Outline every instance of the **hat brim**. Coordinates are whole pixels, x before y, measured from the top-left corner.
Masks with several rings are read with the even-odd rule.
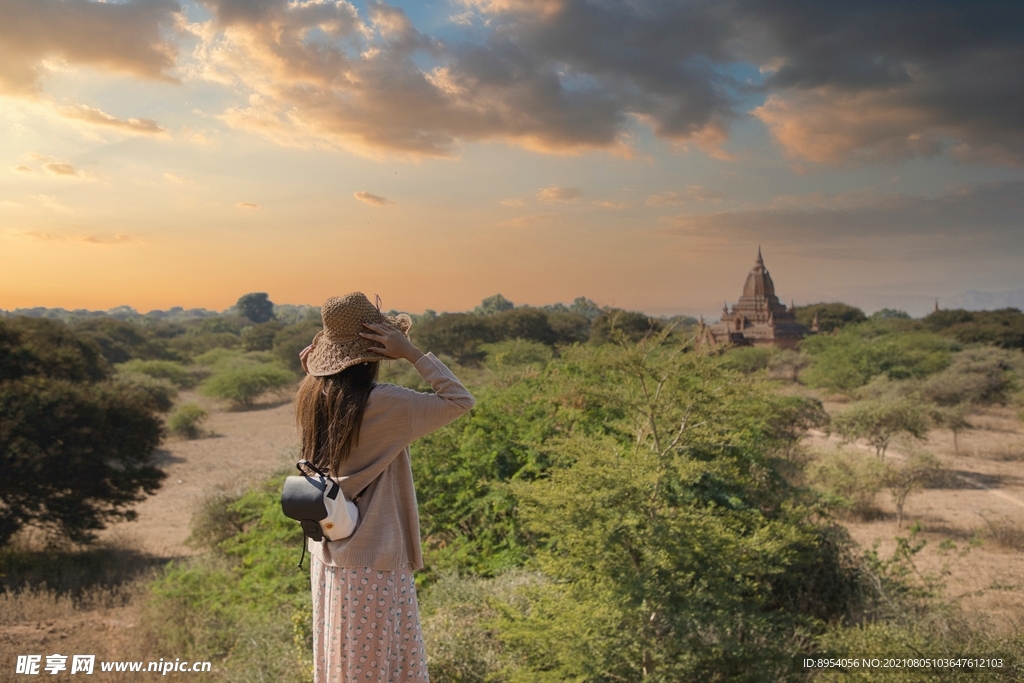
[[[358,336],[340,340],[328,338],[322,329],[313,339],[312,348],[306,360],[307,373],[313,376],[326,376],[336,374],[356,364],[367,362],[377,362],[392,359],[370,350],[372,346],[377,348],[377,342]],[[401,332],[407,337],[412,326],[412,319],[405,313],[394,316],[381,315],[381,320],[375,322],[393,327]]]

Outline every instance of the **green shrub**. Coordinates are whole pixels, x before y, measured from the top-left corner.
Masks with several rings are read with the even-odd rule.
[[[170,410],[178,394],[174,385],[166,379],[159,379],[147,374],[137,372],[123,371],[119,370],[113,379],[113,384],[138,397],[139,402],[154,411],[164,413]]]
[[[807,472],[808,481],[823,491],[836,497],[841,505],[851,514],[864,519],[869,519],[879,514],[875,503],[876,497],[883,487],[883,480],[886,470],[885,464],[877,458],[861,453],[842,450],[837,450],[823,455],[808,465]]]
[[[178,407],[168,418],[167,427],[171,434],[191,439],[199,438],[202,434],[199,424],[207,419],[208,415],[204,410],[194,403],[188,403]]]
[[[197,383],[197,378],[180,364],[172,361],[160,360],[149,360],[133,359],[117,366],[118,371],[144,374],[157,379],[166,379],[180,389],[186,389],[194,387]]]
[[[992,347],[969,348],[954,355],[948,368],[927,378],[921,388],[922,397],[944,406],[952,406],[963,403],[1004,404],[1011,400],[1014,392],[1021,384],[1021,376],[1024,372],[1024,356],[1018,351],[1010,351]]]
[[[746,374],[750,374],[767,368],[776,350],[765,347],[740,347],[729,350],[723,357],[723,366]]]
[[[851,393],[879,374],[884,374],[891,379],[921,378],[942,370],[949,364],[952,352],[960,349],[955,342],[929,332],[900,332],[867,323],[846,328],[836,335],[820,335],[807,338],[801,344],[801,349],[811,355],[812,363],[802,377],[809,385]]]
[[[230,400],[239,405],[249,407],[265,392],[279,390],[296,380],[292,373],[280,366],[267,364],[255,364],[226,368],[216,373],[203,384],[201,390],[203,395]]]
[[[542,343],[523,339],[516,339],[481,345],[480,349],[486,353],[485,365],[493,370],[530,366],[542,368],[552,359],[553,353],[550,347]]]
[[[295,565],[303,540],[300,525],[284,516],[279,503],[283,477],[277,477],[237,498],[217,498],[202,507],[193,522],[194,542],[197,528],[203,530],[197,544],[209,549],[205,555],[170,563],[150,586],[151,598],[146,607],[145,621],[161,637],[163,644],[185,658],[218,662],[225,670],[219,681],[278,681],[282,683],[301,683],[310,679],[312,659],[309,570],[299,571]],[[213,518],[202,518],[215,510]]]

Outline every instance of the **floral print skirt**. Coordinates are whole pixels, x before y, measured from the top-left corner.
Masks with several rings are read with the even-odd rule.
[[[429,679],[421,631],[415,587],[411,569],[381,570],[369,568],[344,568],[325,565],[314,557],[310,559],[313,611],[314,683],[428,683]]]

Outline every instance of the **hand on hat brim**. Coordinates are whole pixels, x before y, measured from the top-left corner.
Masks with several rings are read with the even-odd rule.
[[[363,326],[369,331],[359,332],[360,336],[380,344],[378,347],[369,347],[369,351],[380,355],[386,358],[404,358],[415,364],[423,354],[401,330],[391,326],[364,322]]]
[[[299,354],[301,366],[304,372],[308,374],[307,359],[309,355],[313,348],[312,344],[303,349]]]

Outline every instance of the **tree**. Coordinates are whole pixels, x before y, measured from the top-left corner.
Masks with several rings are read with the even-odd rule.
[[[275,320],[270,320],[243,329],[241,336],[243,341],[243,345],[246,351],[268,351],[272,349],[274,345],[275,335],[284,328],[283,324]]]
[[[879,458],[884,458],[888,446],[894,437],[901,434],[907,434],[918,439],[925,439],[928,428],[928,418],[924,404],[918,400],[908,398],[888,399],[883,398],[860,401],[832,418],[831,427],[845,442],[850,443],[863,438],[874,447]]]
[[[959,433],[967,429],[971,426],[966,417],[969,413],[971,407],[969,403],[965,402],[957,405],[948,407],[944,406],[934,406],[931,411],[931,417],[933,421],[937,426],[949,429],[953,436],[954,452],[959,456],[959,448],[958,437]]]
[[[841,329],[847,325],[864,322],[867,318],[861,309],[841,303],[820,303],[797,307],[795,309],[795,314],[798,322],[807,327],[811,327],[815,316],[817,316],[819,328],[822,332],[830,332],[837,328]]]
[[[236,306],[240,314],[255,323],[263,323],[271,320],[274,316],[274,311],[273,304],[269,299],[267,293],[249,293],[244,295],[237,301]]]
[[[890,464],[887,468],[883,480],[885,487],[889,489],[896,507],[897,515],[897,527],[901,528],[906,499],[913,493],[919,490],[935,479],[941,471],[941,467],[936,459],[932,455],[925,453],[913,453],[906,463],[898,464]]]
[[[493,316],[492,323],[496,340],[507,340],[522,339],[534,341],[551,346],[556,342],[556,334],[549,323],[548,314],[540,309],[522,307],[522,308],[506,310]]]
[[[599,344],[614,341],[620,335],[632,342],[637,342],[646,337],[651,337],[661,331],[664,326],[657,320],[641,312],[614,309],[603,313],[592,322],[590,341]]]
[[[108,520],[134,518],[130,505],[155,491],[165,474],[152,463],[152,455],[162,436],[162,426],[147,399],[135,388],[107,382],[110,370],[97,344],[80,337],[65,325],[46,319],[0,320],[0,472],[0,544],[6,543],[23,525],[35,525],[78,542],[90,541]]]
[[[484,299],[479,306],[474,309],[474,313],[481,315],[492,315],[513,309],[515,305],[499,293]]]
[[[573,429],[555,436],[547,448],[554,463],[544,476],[512,479],[509,486],[519,503],[519,518],[536,548],[535,559],[547,580],[527,587],[504,608],[497,635],[522,665],[521,680],[667,681],[694,680],[742,680],[756,663],[759,680],[779,680],[789,668],[785,650],[796,630],[838,615],[855,589],[854,576],[842,569],[843,545],[823,527],[816,525],[799,492],[785,487],[773,465],[773,455],[784,443],[769,429],[777,413],[763,385],[721,368],[717,358],[689,352],[684,345],[666,345],[669,329],[636,344],[572,347],[549,369],[551,378],[565,378],[566,403],[604,414],[608,430],[602,435]]]
[[[450,355],[462,364],[478,364],[484,355],[478,348],[479,344],[493,342],[498,340],[490,317],[464,313],[445,314],[412,328],[412,335],[417,344],[427,350]]]

